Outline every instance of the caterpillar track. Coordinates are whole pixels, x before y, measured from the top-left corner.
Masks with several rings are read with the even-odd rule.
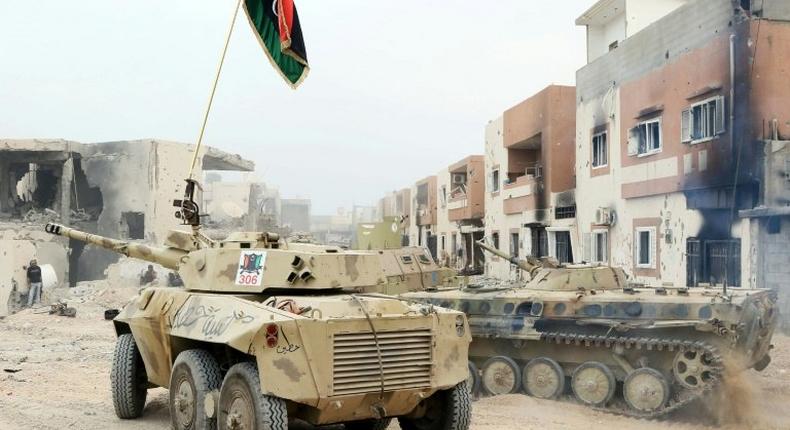
[[[590,335],[576,333],[556,332],[548,332],[541,336],[541,341],[553,344],[560,344],[610,349],[614,351],[618,346],[626,350],[662,351],[675,352],[693,352],[711,357],[710,377],[700,389],[691,389],[684,387],[675,380],[670,384],[671,394],[669,400],[662,408],[649,412],[642,412],[632,409],[620,399],[614,400],[604,407],[595,407],[596,410],[632,417],[646,419],[653,419],[661,417],[682,408],[705,395],[721,384],[724,371],[724,360],[716,347],[705,342],[679,339],[664,339],[649,337]]]

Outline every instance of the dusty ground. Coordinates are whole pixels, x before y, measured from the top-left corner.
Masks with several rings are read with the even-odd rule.
[[[108,381],[114,339],[111,323],[103,320],[103,312],[106,307],[118,307],[137,291],[132,287],[108,287],[106,283],[98,283],[51,295],[63,297],[79,311],[76,319],[58,317],[27,310],[0,320],[0,385],[0,429],[115,429],[158,430],[169,428],[167,392],[161,389],[150,391],[144,419],[132,421],[118,421],[113,412]],[[778,335],[775,339],[774,361],[764,373],[749,372],[737,380],[723,395],[729,399],[721,409],[730,412],[719,420],[720,427],[700,405],[661,421],[643,421],[592,411],[569,402],[543,401],[520,395],[505,396],[479,400],[474,405],[472,428],[476,430],[535,429],[656,429],[699,430],[719,428],[732,429],[790,429],[790,350],[790,338]]]

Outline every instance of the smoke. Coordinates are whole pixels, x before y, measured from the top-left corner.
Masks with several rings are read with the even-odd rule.
[[[752,371],[744,371],[740,366],[728,366],[719,389],[706,398],[706,406],[718,427],[726,429],[741,429],[770,430],[787,428],[786,418],[780,415],[783,405],[774,403],[769,392],[762,389],[756,373]]]

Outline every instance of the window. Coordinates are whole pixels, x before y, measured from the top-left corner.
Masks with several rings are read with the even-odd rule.
[[[608,231],[592,231],[592,244],[591,261],[594,262],[604,263],[608,261]]]
[[[493,247],[498,250],[499,250],[499,234],[498,232],[494,232],[492,235],[492,237]]]
[[[681,141],[685,143],[695,143],[709,140],[716,136],[725,132],[724,97],[718,96],[693,105],[689,109],[682,111],[681,124]]]
[[[494,169],[491,174],[491,178],[490,191],[493,193],[498,192],[500,188],[499,181],[500,181],[499,176],[499,171],[498,169]]]
[[[446,207],[447,199],[447,189],[446,185],[442,185],[441,190],[441,205],[443,208]]]
[[[712,285],[722,285],[726,281],[728,286],[740,287],[741,269],[740,257],[741,251],[740,239],[723,239],[717,240],[693,238],[688,238],[686,247],[687,269],[687,286],[692,287],[697,286],[701,283],[708,283]]]
[[[607,132],[603,132],[593,136],[592,141],[592,168],[599,168],[607,166],[608,162],[607,143]]]
[[[555,231],[551,232],[554,240],[554,245],[553,249],[554,253],[552,256],[557,259],[561,263],[572,263],[573,261],[572,243],[569,231]]]
[[[571,206],[556,207],[555,211],[555,219],[570,219],[576,217],[576,205]]]
[[[441,251],[446,251],[446,235],[442,234],[441,237]]]
[[[653,154],[661,151],[662,145],[661,118],[657,118],[639,123],[638,125],[630,129],[628,141],[628,156],[635,155],[641,156]]]
[[[548,239],[547,230],[543,227],[531,227],[531,256],[538,258],[548,256]]]
[[[635,254],[636,266],[639,268],[655,268],[655,249],[656,231],[655,227],[650,227],[648,228],[638,228],[636,231],[636,247]]]
[[[519,257],[519,233],[511,233],[510,238],[510,255],[513,257]]]

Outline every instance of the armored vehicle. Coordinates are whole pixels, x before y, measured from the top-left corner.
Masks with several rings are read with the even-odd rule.
[[[394,273],[384,274],[379,254],[350,252],[328,247],[282,243],[276,235],[263,233],[235,233],[220,242],[207,239],[191,221],[192,232],[171,230],[163,246],[157,247],[102,237],[55,224],[46,225],[47,232],[96,245],[130,257],[157,263],[180,274],[184,288],[152,287],[145,289],[114,318],[117,341],[111,375],[113,400],[117,416],[127,419],[142,416],[147,390],[157,386],[169,388],[171,418],[174,429],[287,429],[289,420],[297,419],[317,425],[343,423],[350,429],[384,429],[395,416],[403,429],[467,430],[470,418],[467,354],[471,337],[465,316],[462,312],[399,300],[379,293],[389,277],[400,278]],[[177,201],[186,220],[195,220],[197,211],[183,211],[191,206]]]
[[[529,281],[517,283],[497,281],[472,283],[464,288],[439,288],[405,294],[401,296],[418,302],[461,310],[467,314],[473,337],[470,353],[470,379],[467,386],[495,395],[522,391],[535,397],[553,399],[570,394],[583,404],[641,417],[657,416],[679,408],[709,391],[722,381],[725,370],[764,369],[770,361],[770,342],[777,320],[776,295],[768,290],[736,288],[649,288],[629,282],[623,270],[615,267],[588,265],[566,265],[534,259],[519,260],[481,243],[481,247],[521,268],[530,275]]]

